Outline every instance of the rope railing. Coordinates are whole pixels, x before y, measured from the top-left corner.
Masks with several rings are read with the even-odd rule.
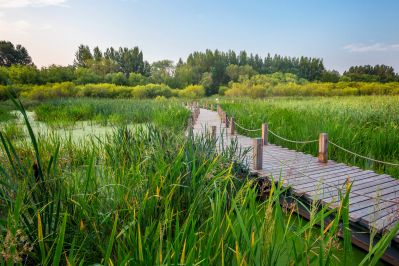
[[[319,141],[318,139],[314,140],[307,140],[303,141],[293,140],[288,139],[281,136],[280,136],[271,130],[269,128],[268,132],[269,132],[276,137],[280,139],[291,143],[300,144],[307,144],[314,143]]]
[[[319,142],[319,156],[322,152],[324,154],[323,159],[318,158],[323,162],[327,162],[328,153],[327,148],[328,143],[337,148],[354,156],[367,160],[374,162],[383,164],[395,167],[399,167],[399,163],[388,162],[379,160],[362,155],[347,149],[335,143],[328,139],[327,134],[321,133],[319,139],[309,140],[292,140],[279,135],[275,132],[267,128],[267,132],[279,139],[290,143],[299,144],[310,144]],[[235,121],[234,120],[234,125],[245,131],[250,132],[258,132],[263,130],[261,128],[255,129],[250,129],[243,126]],[[232,121],[232,119],[228,118],[224,111],[218,105],[218,112],[221,117],[223,113],[229,125]],[[320,142],[325,142],[324,144],[320,149]]]
[[[399,164],[390,162],[383,161],[375,159],[365,156],[359,154],[349,150],[329,140],[328,142],[339,149],[343,150],[344,151],[357,157],[365,159],[371,161],[375,162],[392,166],[399,167]]]
[[[254,132],[261,131],[261,129],[248,129],[242,126],[236,122],[235,121],[235,125],[242,129],[243,130],[251,132]]]

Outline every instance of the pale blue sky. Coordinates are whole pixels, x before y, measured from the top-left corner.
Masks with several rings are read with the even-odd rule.
[[[145,59],[152,61],[163,59],[178,60],[179,56],[185,58],[191,51],[210,49],[229,50],[245,50],[265,56],[269,53],[291,56],[303,56],[322,57],[327,68],[342,71],[352,65],[367,64],[383,64],[392,65],[399,73],[399,2],[395,0],[278,0],[252,0],[246,1],[228,0],[61,0],[0,0],[0,38],[24,45],[29,51],[38,67],[54,63],[64,65],[72,63],[77,46],[82,43],[93,47],[97,45],[103,49],[109,46],[138,46],[143,50]]]

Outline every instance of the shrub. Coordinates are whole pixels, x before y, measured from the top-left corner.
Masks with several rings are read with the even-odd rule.
[[[163,96],[168,98],[172,96],[173,95],[172,91],[170,87],[164,84],[146,84],[148,85],[132,87],[131,94],[133,98],[141,99],[150,98],[154,98],[158,96]]]
[[[179,91],[179,96],[186,98],[200,98],[205,96],[205,88],[201,85],[190,85]]]

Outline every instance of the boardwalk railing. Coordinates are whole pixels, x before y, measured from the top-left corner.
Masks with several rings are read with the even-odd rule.
[[[252,156],[245,156],[245,163],[260,178],[266,178],[270,181],[279,182],[285,188],[290,187],[291,194],[304,204],[316,202],[332,209],[338,207],[341,201],[340,195],[350,188],[349,197],[349,217],[353,243],[366,250],[372,245],[370,240],[375,233],[369,232],[376,232],[380,234],[390,231],[396,233],[397,223],[399,219],[399,181],[385,174],[381,174],[336,162],[328,159],[328,150],[330,145],[356,157],[391,166],[399,167],[397,163],[381,161],[358,154],[343,147],[330,140],[327,133],[320,133],[317,139],[307,140],[294,140],[283,137],[271,130],[267,123],[262,123],[260,128],[246,128],[234,117],[229,117],[220,105],[206,104],[202,107],[218,113],[207,111],[200,115],[199,103],[188,103],[187,106],[192,112],[191,120],[195,129],[195,134],[209,133],[222,147],[228,144],[228,140],[235,140],[238,146],[253,151]],[[269,134],[276,138],[286,142],[304,145],[318,143],[317,158],[313,156],[285,148],[269,143]],[[385,255],[387,261],[399,266],[399,234],[396,234],[389,250]],[[252,138],[237,134],[236,129],[249,133],[259,132],[260,137]],[[216,138],[218,128],[220,138]],[[278,181],[273,176],[279,176]],[[363,233],[368,231],[368,235]]]
[[[388,162],[375,159],[356,153],[345,148],[335,143],[329,139],[327,133],[320,133],[318,139],[310,140],[291,140],[281,136],[274,132],[275,131],[270,130],[267,123],[262,123],[261,128],[249,129],[241,125],[232,117],[229,118],[226,113],[221,107],[220,105],[217,105],[217,111],[221,119],[221,122],[225,124],[226,128],[232,128],[231,133],[233,136],[236,127],[248,132],[256,132],[261,131],[261,138],[264,146],[268,144],[268,135],[269,133],[275,137],[286,142],[298,144],[309,144],[318,142],[318,158],[319,162],[326,163],[328,162],[328,150],[329,144],[335,147],[356,157],[362,158],[370,161],[395,167],[399,167],[399,163]],[[208,105],[203,106],[206,110]],[[256,149],[255,144],[253,149]]]

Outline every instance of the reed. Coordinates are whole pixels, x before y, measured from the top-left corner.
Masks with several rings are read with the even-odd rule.
[[[161,126],[150,124],[130,130],[122,126],[99,142],[88,141],[78,144],[53,138],[44,138],[39,142],[31,130],[24,110],[20,103],[16,103],[25,118],[30,135],[30,143],[15,145],[1,133],[0,172],[0,244],[0,264],[78,265],[83,264],[124,265],[175,265],[179,264],[232,265],[307,265],[311,264],[334,265],[356,260],[349,245],[339,243],[338,236],[341,222],[347,222],[347,196],[342,195],[342,205],[337,210],[315,205],[306,207],[311,215],[309,221],[301,220],[295,212],[299,202],[292,199],[291,203],[280,206],[279,201],[283,195],[289,198],[289,191],[282,189],[279,183],[271,183],[270,191],[265,200],[259,201],[259,186],[248,175],[247,169],[240,162],[242,154],[236,154],[234,143],[228,148],[220,151],[215,150],[215,140],[206,136],[185,138],[182,130],[173,135]],[[356,258],[375,265],[393,234],[387,234],[383,240],[375,245],[369,257]],[[180,124],[177,114],[170,112],[171,119]],[[350,234],[344,233],[345,243],[349,243]]]

